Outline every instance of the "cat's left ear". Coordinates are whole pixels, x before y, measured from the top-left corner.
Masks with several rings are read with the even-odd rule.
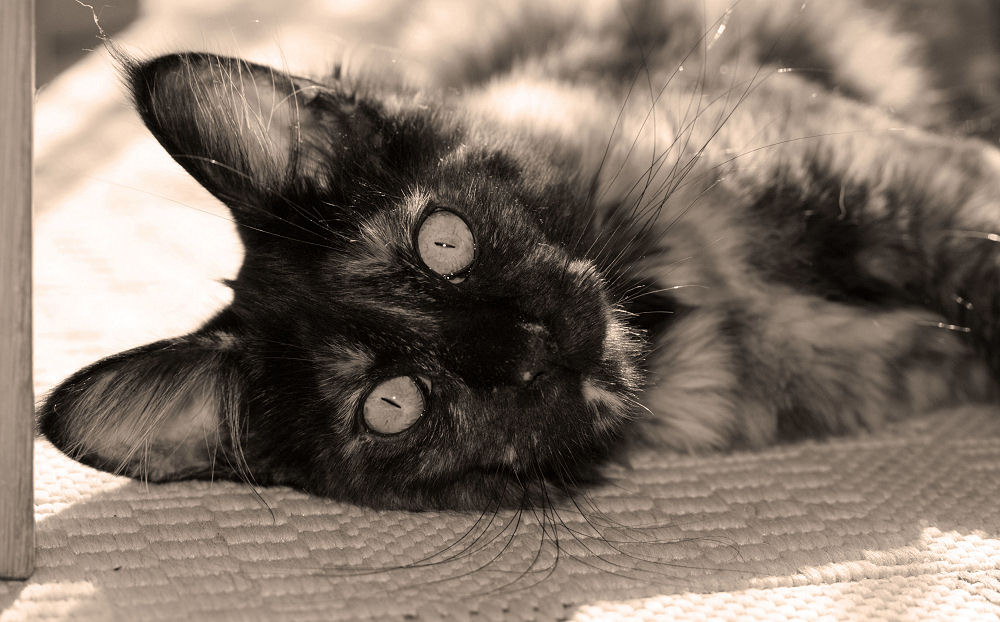
[[[66,454],[86,464],[112,472],[157,481],[235,474],[240,465],[232,448],[238,446],[240,412],[245,402],[240,362],[242,357],[236,336],[204,330],[187,336],[160,341],[114,355],[81,369],[50,392],[38,412],[38,430]]]
[[[170,54],[126,68],[136,107],[151,132],[177,162],[214,195],[229,205],[237,219],[252,219],[254,211],[281,198],[304,184],[322,188],[336,184],[347,169],[363,167],[378,154],[380,116],[374,107],[332,87],[239,59],[199,53]]]

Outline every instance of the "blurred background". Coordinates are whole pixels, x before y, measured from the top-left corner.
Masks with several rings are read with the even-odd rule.
[[[406,21],[406,15],[429,0],[376,0],[298,0],[294,3],[249,0],[36,0],[37,48],[37,85],[42,86],[99,45],[94,14],[107,35],[113,37],[141,19],[157,20],[164,28],[152,38],[156,43],[191,44],[193,34],[217,32],[219,27],[235,31],[250,20],[277,33],[282,25],[298,23],[297,27],[320,29],[331,38],[392,44],[392,26]],[[1000,0],[864,0],[870,7],[895,13],[901,28],[919,33],[927,48],[927,63],[939,70],[940,85],[953,94],[956,110],[966,132],[994,137],[1000,134],[997,106],[1000,99]],[[275,36],[272,42],[287,47],[291,41]],[[201,41],[217,48],[217,37]],[[235,34],[229,43],[239,43],[241,35]]]
[[[293,3],[267,0],[36,0],[36,82],[41,88],[90,52],[101,48],[95,16],[105,34],[124,46],[129,53],[142,56],[186,49],[203,49],[244,56],[257,55],[259,60],[301,68],[303,64],[323,73],[344,45],[385,45],[393,42],[396,30],[427,0],[297,0]]]
[[[90,8],[79,4],[74,0],[36,0],[36,81],[39,86],[48,83],[52,78],[78,60],[89,51],[98,46],[97,29],[91,17]],[[112,35],[119,32],[138,17],[140,9],[140,0],[112,0],[108,2],[92,1],[94,11],[99,17],[101,25],[107,34]]]

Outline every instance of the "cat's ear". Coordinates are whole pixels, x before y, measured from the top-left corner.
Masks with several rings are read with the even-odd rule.
[[[116,473],[158,481],[217,475],[231,475],[240,470],[232,458],[243,393],[238,367],[240,358],[233,336],[226,334],[202,332],[184,337],[161,341],[110,356],[77,372],[50,393],[38,413],[39,430],[67,455],[92,466]]]
[[[332,87],[239,59],[199,53],[172,54],[125,67],[138,112],[155,138],[201,184],[232,208],[238,218],[275,202],[301,186],[325,187],[335,183],[345,166],[357,167],[377,152],[379,115],[374,108]]]

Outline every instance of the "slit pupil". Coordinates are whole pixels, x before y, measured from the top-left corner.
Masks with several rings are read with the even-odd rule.
[[[403,407],[391,399],[386,397],[381,397],[380,399],[385,402],[396,408],[401,409]]]
[[[444,248],[456,248],[455,246],[445,242],[435,241],[437,242],[434,242],[435,245]]]

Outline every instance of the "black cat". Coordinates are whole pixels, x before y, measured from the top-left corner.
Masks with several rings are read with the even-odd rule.
[[[911,56],[920,41],[857,3],[745,2],[712,10],[712,2],[635,0],[557,4],[452,5],[450,11],[417,20],[403,49],[427,71],[410,81],[340,75],[316,82],[233,58],[189,53],[124,64],[138,110],[152,134],[182,166],[231,210],[246,251],[230,304],[196,332],[111,356],[78,372],[53,391],[39,412],[41,430],[68,455],[98,467],[156,481],[215,476],[294,486],[314,493],[379,507],[459,508],[528,503],[590,480],[603,459],[628,436],[687,450],[759,445],[803,434],[844,433],[957,401],[991,399],[999,368],[1000,152],[978,140],[930,133],[953,114],[929,70]],[[445,20],[479,25],[473,33],[450,27]]]

